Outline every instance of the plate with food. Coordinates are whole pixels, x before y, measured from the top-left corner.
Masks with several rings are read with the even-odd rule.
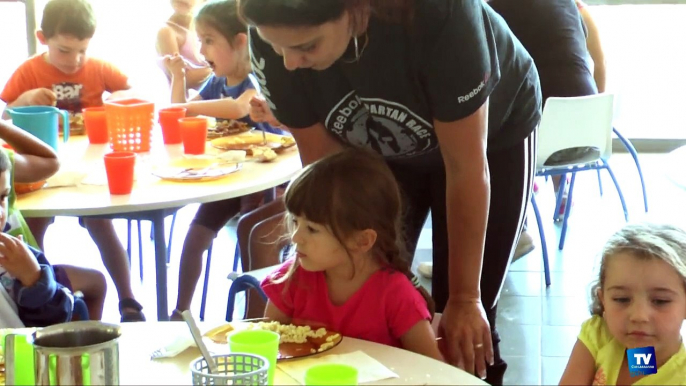
[[[70,135],[81,135],[85,134],[85,126],[83,117],[82,113],[73,113],[69,112],[69,131]]]
[[[227,137],[217,138],[210,142],[213,147],[223,150],[242,150],[246,151],[248,155],[253,155],[253,150],[258,149],[270,149],[277,153],[296,145],[295,141],[292,136],[287,136],[270,133],[263,133],[260,129],[240,134]]]
[[[341,342],[343,338],[341,334],[336,332],[330,331],[324,328],[318,328],[305,325],[284,324],[274,321],[250,322],[243,322],[237,321],[214,328],[203,335],[213,342],[219,344],[228,344],[228,336],[235,332],[247,330],[267,330],[279,333],[280,337],[279,351],[277,359],[282,360],[305,357],[327,351],[337,346]]]
[[[253,128],[246,123],[241,121],[233,120],[216,120],[214,124],[210,124],[208,128],[207,137],[208,139],[212,139],[235,135],[251,131]]]
[[[170,161],[167,165],[153,167],[152,174],[163,180],[178,182],[196,182],[211,181],[223,178],[241,169],[241,163],[223,160],[218,158],[198,158],[184,157]]]

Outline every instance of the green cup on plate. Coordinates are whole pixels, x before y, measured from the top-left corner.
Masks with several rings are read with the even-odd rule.
[[[313,366],[306,371],[304,382],[306,386],[318,386],[337,385],[339,386],[358,385],[358,372],[356,368],[351,366],[342,364],[327,363]]]
[[[280,337],[278,333],[272,331],[260,330],[247,330],[234,333],[228,336],[228,341],[231,353],[243,353],[259,355],[267,359],[269,363],[268,378],[268,385],[273,385],[279,347],[279,341]]]

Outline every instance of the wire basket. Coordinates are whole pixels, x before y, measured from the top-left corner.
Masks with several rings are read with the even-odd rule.
[[[151,136],[154,120],[154,103],[138,99],[123,99],[121,100],[109,101],[104,103],[108,130],[108,134],[111,146],[114,151],[146,152],[150,151]]]
[[[268,377],[269,362],[264,357],[256,355],[243,353],[232,353],[228,354],[213,355],[212,357],[216,362],[218,370],[218,374],[210,374],[208,365],[205,359],[201,357],[194,361],[191,365],[191,371],[193,379],[193,385],[267,385]]]

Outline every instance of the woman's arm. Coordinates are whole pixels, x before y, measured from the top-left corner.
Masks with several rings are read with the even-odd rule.
[[[595,375],[595,360],[586,346],[578,339],[572,351],[569,361],[560,381],[560,385],[591,385]]]
[[[588,35],[586,41],[588,50],[594,63],[594,70],[593,74],[599,94],[605,92],[606,86],[606,69],[604,52],[601,42],[599,30],[588,7],[583,7],[580,12],[588,31]]]
[[[445,361],[438,348],[435,335],[430,323],[426,320],[423,320],[415,325],[401,337],[401,342],[404,349],[410,351],[433,358],[440,361]]]
[[[276,321],[282,324],[291,324],[291,318],[286,314],[280,310],[270,301],[268,301],[266,307],[265,311],[264,316],[265,317],[272,321]]]
[[[52,148],[40,140],[21,129],[4,121],[0,120],[0,138],[9,144],[15,151],[14,160],[14,178],[15,182],[29,183],[44,180],[55,174],[59,169],[59,161],[55,152]]]
[[[446,211],[448,235],[449,263],[449,299],[441,321],[447,340],[446,345],[451,352],[445,354],[448,360],[471,372],[476,368],[477,374],[485,375],[485,363],[492,361],[493,354],[489,327],[481,301],[480,282],[483,260],[484,246],[490,199],[490,180],[486,152],[487,143],[488,99],[475,113],[451,123],[433,120],[446,171]],[[481,350],[474,350],[478,344],[483,345]]]
[[[299,129],[292,129],[291,132],[295,140],[298,147],[303,167],[308,165],[328,155],[333,154],[343,149],[343,144],[337,140],[328,132],[323,124],[319,123],[307,128]]]

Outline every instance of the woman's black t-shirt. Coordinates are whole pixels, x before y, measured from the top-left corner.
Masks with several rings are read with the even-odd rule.
[[[417,0],[412,26],[387,23],[372,17],[368,27],[369,41],[358,62],[349,63],[340,59],[328,69],[321,71],[306,69],[286,70],[281,57],[252,28],[249,32],[253,70],[261,84],[263,93],[278,120],[292,129],[309,127],[321,121],[332,134],[346,143],[370,148],[388,158],[406,158],[428,153],[439,147],[433,127],[433,119],[448,122],[464,118],[472,114],[489,98],[489,150],[512,146],[528,136],[539,122],[541,99],[537,73],[531,57],[513,35],[501,17],[481,0]],[[352,44],[343,58],[354,58]],[[365,38],[359,37],[360,47]]]

